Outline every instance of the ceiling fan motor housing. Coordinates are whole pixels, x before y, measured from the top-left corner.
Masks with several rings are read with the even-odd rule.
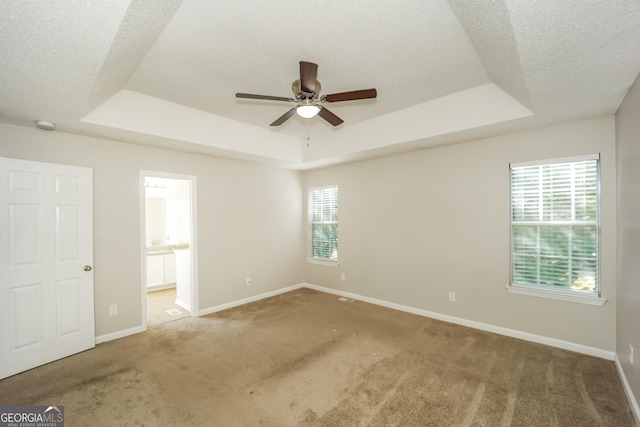
[[[321,83],[317,79],[314,92],[310,94],[303,92],[301,86],[301,81],[298,79],[292,83],[292,90],[295,98],[300,100],[308,98],[314,99],[314,100],[318,99],[318,95],[321,91]]]

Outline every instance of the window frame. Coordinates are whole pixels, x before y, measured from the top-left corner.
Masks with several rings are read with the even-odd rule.
[[[308,231],[308,239],[307,262],[314,264],[322,265],[332,267],[337,267],[339,264],[339,254],[336,259],[317,257],[313,255],[314,240],[313,229],[315,224],[335,224],[337,233],[339,221],[318,223],[313,221],[313,193],[317,191],[329,189],[335,189],[337,193],[336,196],[336,206],[339,206],[339,185],[326,185],[328,186],[314,187],[309,187],[307,192],[308,204],[307,202]]]
[[[567,301],[602,306],[607,300],[601,297],[602,290],[600,272],[600,267],[602,255],[601,231],[601,160],[599,153],[580,156],[547,159],[525,162],[515,162],[509,164],[509,270],[509,283],[505,288],[511,293],[562,300]],[[597,237],[597,251],[596,270],[597,278],[596,289],[592,291],[580,290],[541,284],[526,284],[513,282],[514,244],[513,232],[514,226],[523,225],[518,221],[514,221],[513,202],[513,168],[577,162],[592,160],[597,160],[596,179],[596,194],[597,200],[595,225]],[[574,221],[565,221],[568,225],[577,226],[581,223]],[[551,220],[549,226],[557,226],[557,223],[552,225]]]

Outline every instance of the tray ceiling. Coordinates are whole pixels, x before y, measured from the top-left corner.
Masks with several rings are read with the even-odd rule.
[[[595,116],[614,114],[640,70],[640,3],[636,1],[519,1],[407,0],[388,2],[281,0],[277,2],[182,0],[156,2],[130,1],[52,3],[48,1],[9,2],[1,5],[0,44],[4,57],[0,64],[0,121],[32,125],[37,118],[55,122],[58,130],[199,153],[261,161],[302,169]],[[277,129],[268,125],[292,106],[285,103],[234,98],[236,91],[290,97],[300,60],[316,62],[323,94],[376,87],[378,98],[330,105],[329,109],[346,121],[336,129],[318,117],[308,121],[296,116]]]

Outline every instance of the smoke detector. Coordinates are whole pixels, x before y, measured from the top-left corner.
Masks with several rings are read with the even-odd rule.
[[[40,129],[51,131],[55,129],[55,124],[49,121],[43,120],[37,120],[36,122],[36,126]]]

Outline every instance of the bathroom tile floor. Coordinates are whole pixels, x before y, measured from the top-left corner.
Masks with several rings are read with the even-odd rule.
[[[175,304],[176,294],[176,288],[171,288],[169,289],[155,291],[147,293],[147,304],[148,320],[147,325],[149,327],[176,320],[185,318],[190,316],[189,311]]]

